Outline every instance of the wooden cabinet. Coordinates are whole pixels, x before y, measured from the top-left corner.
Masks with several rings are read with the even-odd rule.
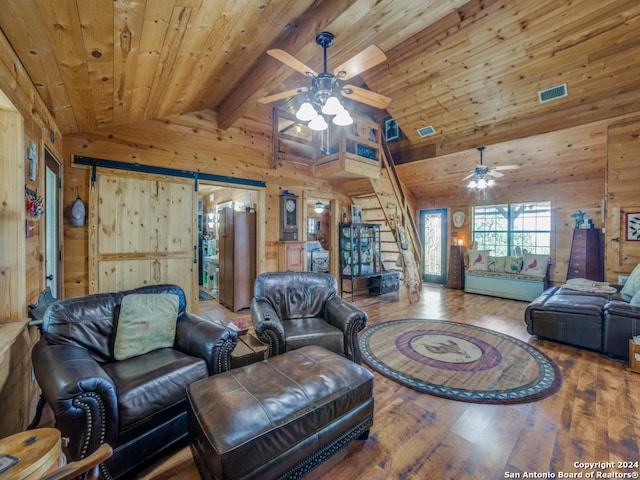
[[[451,288],[460,289],[464,288],[464,246],[452,245],[450,248],[447,282],[447,287]]]
[[[306,242],[278,242],[278,271],[306,271],[305,259],[306,255],[305,251],[306,247]]]
[[[219,298],[220,303],[234,311],[250,307],[256,273],[255,261],[256,253],[256,236],[255,231],[256,217],[254,212],[235,212],[230,208],[221,209],[220,222],[220,228],[218,244],[219,254],[219,270],[218,274]]]
[[[569,260],[567,275],[567,280],[574,278],[584,278],[596,281],[603,281],[603,261],[601,243],[601,229],[574,229],[571,250]]]

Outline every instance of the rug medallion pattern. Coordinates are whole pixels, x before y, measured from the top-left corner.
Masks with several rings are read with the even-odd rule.
[[[460,401],[501,404],[529,402],[543,398],[557,391],[561,387],[562,376],[554,362],[536,348],[510,336],[476,326],[441,320],[406,319],[387,322],[367,328],[359,339],[365,362],[380,373],[402,384],[422,392]]]

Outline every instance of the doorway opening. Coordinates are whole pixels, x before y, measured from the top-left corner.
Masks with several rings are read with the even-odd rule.
[[[446,284],[447,260],[447,209],[431,209],[420,211],[420,233],[423,249],[422,256],[423,262],[422,269],[424,282],[442,284]]]
[[[240,188],[224,184],[217,184],[213,182],[199,182],[198,187],[198,275],[199,301],[206,301],[214,300],[226,306],[229,302],[225,299],[225,295],[237,296],[238,292],[233,291],[237,286],[237,282],[221,284],[221,282],[229,282],[226,273],[231,271],[235,259],[222,248],[222,243],[225,239],[221,221],[224,222],[224,214],[228,209],[235,212],[256,213],[261,203],[261,196],[259,190]],[[256,221],[255,230],[250,234],[254,236],[254,243],[258,245],[257,238],[261,235],[259,226],[260,222]],[[255,266],[259,265],[258,252],[256,247],[255,258],[251,259]]]
[[[59,162],[49,150],[45,147],[45,213],[45,259],[46,285],[50,290],[52,295],[56,298],[62,298],[62,260],[61,237],[60,221],[61,203],[61,167]]]
[[[310,196],[305,196],[305,214],[306,222],[303,228],[305,233],[306,247],[306,256],[305,271],[328,273],[331,271],[331,257],[333,233],[332,226],[332,200]]]

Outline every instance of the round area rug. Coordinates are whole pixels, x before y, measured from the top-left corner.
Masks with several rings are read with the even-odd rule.
[[[480,327],[448,321],[436,320],[406,319],[386,322],[365,329],[360,338],[360,344],[364,360],[370,367],[401,384],[422,392],[450,399],[468,402],[499,404],[522,403],[537,400],[555,393],[561,386],[562,376],[558,367],[550,358],[535,348],[513,337]]]

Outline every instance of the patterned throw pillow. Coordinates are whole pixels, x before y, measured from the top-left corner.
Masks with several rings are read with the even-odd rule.
[[[505,266],[504,271],[507,273],[511,273],[518,274],[521,272],[523,263],[523,257],[516,257],[506,256],[505,259]]]
[[[500,272],[500,273],[504,272],[505,266],[505,256],[494,257],[496,256],[489,256],[488,267],[488,272]]]
[[[530,275],[538,277],[542,277],[546,276],[549,257],[548,255],[538,255],[527,253],[523,254],[523,264],[521,272],[523,274]]]
[[[468,250],[469,263],[468,268],[469,271],[487,271],[488,267],[490,250]]]
[[[179,302],[179,297],[174,294],[131,294],[123,297],[121,304],[114,346],[114,359],[122,360],[147,353],[156,349],[172,347],[174,342]]]
[[[634,269],[625,283],[623,287],[620,292],[622,299],[628,302],[632,301],[631,300],[638,291],[640,291],[640,263]]]

